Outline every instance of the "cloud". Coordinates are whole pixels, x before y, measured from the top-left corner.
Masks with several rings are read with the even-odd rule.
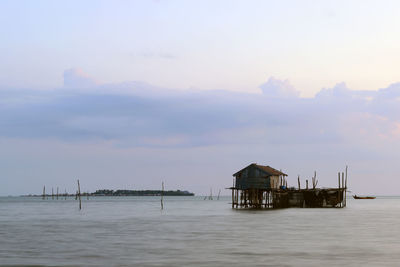
[[[121,146],[154,146],[180,147],[231,144],[337,144],[356,141],[361,136],[370,140],[383,136],[397,140],[400,120],[399,97],[400,86],[395,84],[375,92],[350,90],[343,82],[331,88],[323,89],[313,98],[300,98],[297,90],[288,82],[272,78],[260,87],[264,94],[251,94],[225,91],[177,90],[157,87],[141,82],[129,82],[117,84],[96,84],[92,79],[79,70],[68,70],[64,73],[65,87],[50,91],[21,90],[17,92],[10,90],[0,90],[0,136],[39,139],[51,138],[60,140],[85,142],[95,140],[111,140]],[[372,121],[377,122],[380,128],[375,130],[376,125]]]
[[[210,186],[224,188],[233,171],[251,162],[263,163],[284,168],[291,178],[293,184],[297,183],[297,173],[304,179],[316,169],[323,186],[336,186],[336,171],[348,163],[351,167],[352,190],[375,192],[389,192],[387,184],[399,185],[396,177],[400,136],[399,83],[376,91],[353,91],[343,83],[323,89],[313,98],[301,98],[289,82],[272,78],[263,86],[265,93],[253,94],[227,91],[177,90],[159,87],[137,81],[114,84],[100,84],[78,71],[71,71],[67,79],[75,81],[55,90],[0,89],[0,156],[13,164],[6,164],[2,175],[10,189],[2,189],[0,193],[14,190],[8,185],[25,184],[27,194],[37,183],[38,178],[47,176],[46,184],[65,182],[79,172],[96,190],[100,179],[105,186],[122,186],[133,184],[140,188],[159,186],[160,177],[169,176],[169,184],[174,183],[177,189],[181,187],[208,192]],[[376,176],[386,181],[376,185]],[[189,180],[187,176],[188,172],[194,173]]]
[[[275,79],[274,77],[270,77],[268,81],[260,86],[261,89],[264,95],[271,97],[280,98],[295,97],[299,97],[300,93],[300,92],[295,89],[289,82],[288,80],[283,80]]]

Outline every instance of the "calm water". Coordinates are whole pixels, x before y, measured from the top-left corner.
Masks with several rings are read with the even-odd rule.
[[[400,198],[379,198],[375,200],[348,200],[348,207],[344,209],[295,209],[256,211],[238,211],[230,209],[229,198],[205,202],[202,197],[166,197],[165,202],[165,209],[160,211],[160,201],[158,197],[92,198],[83,202],[83,210],[79,212],[76,200],[43,200],[39,198],[0,198],[0,265],[69,266],[322,266],[400,266]]]

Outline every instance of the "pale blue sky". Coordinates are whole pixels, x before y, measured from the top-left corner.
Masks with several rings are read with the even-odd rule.
[[[399,11],[400,5],[398,1],[167,1],[0,1],[1,60],[0,65],[0,86],[54,88],[62,85],[62,74],[64,70],[73,67],[82,69],[98,80],[104,82],[120,82],[130,80],[137,80],[171,88],[223,89],[256,92],[259,85],[272,76],[281,79],[289,79],[294,86],[300,90],[303,96],[311,96],[324,87],[330,87],[339,82],[346,82],[350,88],[358,90],[377,90],[400,80],[400,75],[396,70],[400,68],[400,56],[397,50],[400,45]]]
[[[400,109],[400,18],[400,1],[113,1],[14,1],[0,1],[0,195],[32,193],[41,193],[42,186],[66,188],[72,193],[76,178],[80,178],[84,191],[93,191],[99,188],[125,188],[148,189],[158,188],[164,180],[168,189],[187,189],[200,194],[230,186],[233,173],[250,163],[268,164],[289,174],[289,184],[297,184],[297,174],[301,175],[303,182],[317,170],[321,186],[336,186],[336,173],[349,164],[349,183],[354,193],[399,194]]]

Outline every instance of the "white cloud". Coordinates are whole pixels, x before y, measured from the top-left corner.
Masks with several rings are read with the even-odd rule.
[[[263,94],[269,97],[281,98],[294,97],[298,97],[300,96],[300,92],[295,89],[290,83],[288,80],[280,80],[273,77],[270,77],[268,81],[260,86],[261,90],[262,90]]]

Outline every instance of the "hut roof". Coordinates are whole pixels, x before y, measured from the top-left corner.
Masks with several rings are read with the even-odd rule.
[[[281,175],[286,176],[288,175],[284,173],[273,168],[269,166],[259,165],[255,163],[253,163],[242,169],[234,174],[233,175],[233,176],[237,176],[239,174],[244,170],[252,166],[253,166],[259,169],[265,173],[269,176],[277,176]]]

